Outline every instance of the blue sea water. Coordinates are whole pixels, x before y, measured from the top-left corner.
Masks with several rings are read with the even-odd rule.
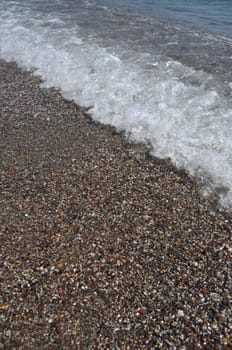
[[[210,192],[217,192],[222,206],[232,209],[232,0],[98,0],[0,0],[0,59],[15,60],[20,66],[33,71],[42,77],[44,86],[53,86],[59,88],[65,98],[71,99],[84,106],[91,106],[92,117],[102,122],[114,125],[120,130],[125,130],[129,139],[152,144],[152,154],[161,158],[170,158],[174,164],[187,170],[190,174],[201,178],[204,184],[203,190],[206,195]]]
[[[153,0],[108,0],[101,3],[123,7],[127,10],[139,13],[147,16],[161,19],[165,21],[169,21],[173,24],[184,26],[186,28],[205,31],[226,36],[232,37],[232,0]]]

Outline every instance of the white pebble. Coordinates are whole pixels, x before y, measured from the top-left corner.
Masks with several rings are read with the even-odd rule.
[[[178,310],[177,315],[178,318],[184,317],[185,315],[183,310]]]

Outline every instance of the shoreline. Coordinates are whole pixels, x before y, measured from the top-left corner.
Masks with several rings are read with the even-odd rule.
[[[190,179],[184,171],[176,169],[169,161],[156,159],[150,156],[145,146],[127,142],[122,134],[116,132],[115,128],[92,121],[86,110],[63,98],[57,90],[39,88],[40,79],[18,68],[16,64],[0,61],[1,84],[0,89],[0,165],[0,236],[1,242],[0,263],[2,272],[0,276],[2,327],[0,344],[2,348],[43,349],[153,349],[229,349],[231,345],[231,298],[232,292],[230,276],[231,247],[230,240],[232,229],[230,218],[216,209],[213,202],[200,196],[195,181]]]

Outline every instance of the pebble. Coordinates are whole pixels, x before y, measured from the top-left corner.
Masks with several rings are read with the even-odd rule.
[[[0,192],[0,268],[0,307],[2,328],[0,348],[7,349],[139,349],[212,349],[231,350],[232,299],[231,270],[231,220],[225,212],[219,211],[213,198],[201,198],[200,185],[183,171],[174,168],[169,160],[159,160],[151,157],[145,146],[128,142],[122,133],[117,133],[114,128],[92,121],[86,110],[65,99],[54,89],[41,89],[39,78],[21,70],[13,63],[0,62],[1,85],[0,90]]]
[[[178,318],[184,317],[185,315],[186,314],[182,311],[184,310],[178,310],[177,315]]]

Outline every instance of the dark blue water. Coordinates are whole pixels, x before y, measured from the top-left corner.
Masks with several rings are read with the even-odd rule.
[[[108,1],[97,1],[98,4],[102,3],[103,4],[123,7],[127,10],[166,21],[170,21],[170,23],[179,25],[191,29],[199,30],[232,37],[232,0],[155,0],[110,0]]]

